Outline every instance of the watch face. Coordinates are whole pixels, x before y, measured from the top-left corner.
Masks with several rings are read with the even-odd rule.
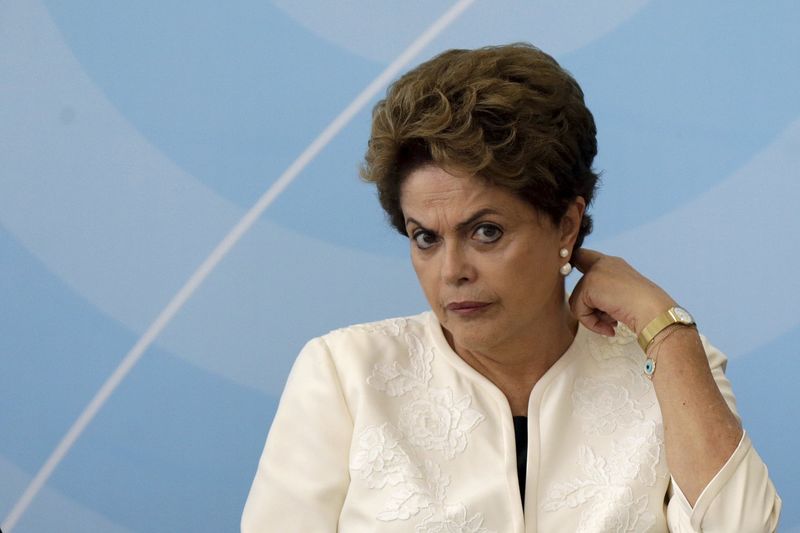
[[[675,307],[674,312],[675,316],[684,324],[690,324],[694,322],[693,318],[686,310],[680,307]]]

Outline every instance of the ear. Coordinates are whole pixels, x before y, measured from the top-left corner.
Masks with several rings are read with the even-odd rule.
[[[586,207],[585,199],[581,196],[577,196],[569,205],[564,215],[561,220],[560,225],[561,236],[560,241],[561,247],[566,248],[572,254],[574,245],[576,241]]]

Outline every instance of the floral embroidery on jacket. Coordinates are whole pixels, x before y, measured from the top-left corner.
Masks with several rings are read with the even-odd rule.
[[[407,324],[407,318],[396,318],[392,319],[353,325],[348,328],[350,329],[356,329],[371,333],[376,333],[394,337],[399,336],[404,330]]]
[[[637,335],[628,327],[624,324],[619,321],[615,329],[615,336],[607,338],[608,342],[612,344],[623,344],[621,345],[629,344],[633,342],[637,339]]]
[[[395,360],[390,363],[377,363],[372,374],[367,380],[368,384],[390,396],[400,396],[412,390],[426,386],[431,378],[431,366],[433,355],[431,348],[426,349],[419,338],[410,334],[405,334],[405,340],[409,348],[410,363],[408,367],[401,366],[399,362]]]
[[[445,507],[445,498],[446,490],[450,483],[450,478],[441,472],[440,466],[430,460],[426,460],[419,466],[410,464],[410,475],[401,481],[391,495],[384,510],[376,516],[381,521],[405,520],[425,509],[430,509],[432,515]]]
[[[652,513],[646,512],[648,498],[644,495],[634,500],[630,487],[626,487],[615,494],[608,494],[611,498],[606,500],[594,499],[589,510],[582,512],[578,532],[613,532],[617,533],[630,532],[647,532],[655,523],[655,517]]]
[[[615,443],[612,453],[607,458],[599,455],[588,445],[580,445],[578,462],[582,475],[570,481],[552,484],[542,508],[546,511],[554,511],[564,507],[575,508],[583,505],[578,531],[583,532],[607,531],[616,533],[645,532],[655,523],[655,516],[647,510],[648,497],[643,495],[635,499],[630,484],[635,480],[647,486],[653,486],[656,481],[656,466],[660,460],[663,440],[655,423],[651,421],[639,427],[619,443]]]
[[[663,427],[651,420],[649,423],[640,425],[635,428],[627,435],[614,441],[611,458],[612,474],[615,479],[636,480],[649,487],[654,486],[657,480],[657,466],[661,459],[661,453],[663,449]]]
[[[610,435],[620,428],[631,428],[644,421],[644,410],[653,404],[653,399],[648,393],[649,382],[632,369],[625,369],[616,373],[613,380],[607,376],[578,378],[575,382],[572,398],[574,407],[572,412],[582,420],[584,430],[590,434]]]
[[[588,436],[599,435],[613,438],[608,455],[604,456],[588,445],[581,445],[578,450],[578,464],[581,474],[569,481],[552,484],[543,503],[544,511],[555,511],[562,508],[581,508],[578,531],[587,533],[599,531],[621,533],[646,532],[655,524],[655,515],[647,510],[648,497],[644,495],[636,497],[632,486],[636,484],[653,487],[657,480],[657,468],[663,452],[663,427],[652,420],[647,420],[645,411],[655,404],[650,382],[642,376],[635,346],[628,346],[635,338],[618,329],[618,336],[604,340],[596,338],[590,341],[590,351],[600,371],[595,376],[575,379],[572,396],[573,414],[581,420],[583,432]]]
[[[467,443],[467,434],[483,419],[483,415],[470,408],[471,398],[467,395],[454,403],[452,390],[445,388],[430,388],[427,395],[414,399],[403,407],[399,419],[400,428],[410,443],[426,450],[441,450],[448,459],[465,450]]]
[[[482,526],[483,520],[481,515],[477,514],[468,519],[466,508],[461,504],[456,506],[450,506],[445,510],[444,517],[440,520],[428,520],[417,526],[416,533],[450,533],[454,532],[463,533],[488,533],[488,530]]]
[[[416,526],[417,533],[491,533],[483,525],[483,514],[477,513],[468,517],[467,509],[463,505],[447,501],[446,495],[450,480],[437,463],[429,459],[420,461],[421,451],[441,453],[443,460],[451,459],[465,450],[469,433],[484,419],[484,415],[470,407],[472,399],[467,395],[456,400],[451,389],[430,387],[433,350],[425,346],[416,335],[406,332],[403,337],[408,347],[409,359],[406,366],[397,361],[377,363],[367,381],[369,385],[391,397],[405,397],[406,401],[400,410],[396,426],[390,423],[363,428],[358,437],[357,450],[351,458],[351,469],[373,489],[392,488],[383,510],[376,517],[382,521],[405,520],[424,511],[422,520]]]
[[[355,455],[352,461],[352,467],[359,472],[370,488],[381,488],[387,485],[393,486],[399,484],[411,474],[411,464],[408,456],[401,446],[402,433],[389,424],[385,423],[379,427],[373,426],[367,427],[360,433],[358,441],[359,450]]]
[[[593,359],[602,365],[607,366],[616,366],[620,363],[619,358],[625,358],[629,366],[641,369],[643,362],[642,354],[636,343],[634,346],[628,346],[636,341],[636,336],[628,327],[620,322],[615,329],[615,336],[589,343],[589,349]]]

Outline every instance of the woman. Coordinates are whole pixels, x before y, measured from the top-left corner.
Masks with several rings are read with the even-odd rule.
[[[593,199],[597,177],[590,167],[596,153],[595,126],[578,84],[549,56],[527,44],[446,52],[401,77],[374,110],[372,133],[362,175],[377,185],[381,202],[396,230],[410,239],[411,260],[432,310],[421,315],[344,328],[308,342],[294,366],[272,426],[242,518],[243,532],[387,531],[448,532],[763,532],[776,530],[781,503],[765,467],[739,424],[730,384],[723,374],[727,359],[699,335],[692,319],[669,295],[622,260],[580,247],[592,224],[586,209]],[[564,279],[574,265],[584,274],[567,300]]]

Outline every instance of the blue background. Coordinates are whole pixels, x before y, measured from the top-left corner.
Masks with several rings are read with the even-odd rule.
[[[176,1],[6,0],[0,3],[0,486],[0,519],[5,517],[76,417],[166,304],[228,231],[339,112],[451,5],[449,1],[283,0]],[[800,4],[793,2],[622,0],[617,2],[477,0],[412,61],[413,65],[444,49],[526,40],[553,54],[580,81],[598,123],[602,186],[593,210],[596,229],[586,245],[624,257],[692,310],[706,335],[731,358],[728,369],[745,423],[785,502],[781,530],[800,532],[798,399],[800,296],[797,198],[800,194]],[[426,306],[407,259],[407,243],[387,227],[371,187],[356,178],[369,130],[369,105],[331,141],[230,252],[155,341],[56,470],[14,530],[20,532],[234,531],[289,367],[304,340],[345,324],[422,311]]]

